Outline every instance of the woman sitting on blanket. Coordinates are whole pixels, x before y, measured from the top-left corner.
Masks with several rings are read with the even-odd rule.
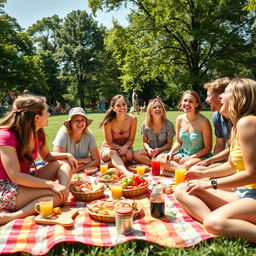
[[[51,196],[54,202],[54,206],[62,204],[67,198],[69,194],[68,188],[71,180],[72,170],[77,170],[77,162],[70,153],[55,153],[49,152],[46,141],[46,137],[43,128],[47,126],[49,114],[45,98],[31,95],[24,95],[18,97],[13,104],[12,110],[0,123],[0,224],[4,224],[15,219],[25,217],[34,213],[34,206],[41,199],[45,197]],[[34,161],[37,157],[38,153],[47,164],[37,169],[34,166]]]
[[[212,131],[211,126],[209,121],[206,117],[199,113],[199,111],[201,108],[200,98],[196,92],[192,90],[186,90],[183,94],[180,101],[179,108],[185,113],[177,117],[176,122],[176,141],[174,145],[170,151],[167,155],[161,157],[161,165],[165,170],[169,171],[174,172],[175,169],[183,167],[187,169],[194,165],[203,159],[207,158],[211,156],[212,142]]]
[[[173,123],[166,118],[166,113],[163,102],[158,99],[153,99],[148,105],[146,114],[146,118],[142,126],[141,133],[143,137],[143,143],[144,149],[140,150],[134,152],[134,158],[137,162],[142,163],[147,165],[151,165],[151,157],[159,157],[161,154],[168,153],[173,143],[173,138],[175,134]]]
[[[100,125],[104,127],[104,134],[105,140],[102,146],[101,151],[101,159],[105,162],[111,161],[110,165],[111,164],[116,168],[124,172],[124,174],[128,175],[128,171],[124,164],[133,159],[133,151],[132,146],[134,142],[136,132],[137,120],[135,116],[127,114],[127,102],[123,95],[117,95],[112,98],[110,103],[110,107],[106,113]]]
[[[226,88],[221,100],[222,104],[220,112],[228,116],[233,125],[231,136],[231,144],[230,157],[228,162],[220,166],[203,171],[188,171],[186,176],[189,181],[178,186],[175,190],[175,195],[178,200],[186,211],[193,217],[203,223],[208,231],[215,234],[233,237],[240,237],[256,244],[256,160],[255,156],[256,140],[256,81],[249,79],[243,79],[237,78],[232,80]],[[235,186],[236,191],[232,190]],[[226,191],[229,187],[230,191]]]
[[[78,162],[78,171],[83,169],[87,167],[91,167],[93,166],[98,167],[100,163],[100,155],[97,146],[95,138],[92,132],[88,130],[88,126],[92,123],[92,120],[87,118],[84,109],[80,107],[73,107],[69,112],[69,118],[64,122],[64,126],[60,128],[53,143],[54,145],[54,151],[62,153],[69,152],[75,157]]]

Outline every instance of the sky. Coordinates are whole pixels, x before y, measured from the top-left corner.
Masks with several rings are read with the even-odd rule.
[[[4,11],[16,19],[20,26],[26,29],[33,24],[38,20],[40,20],[44,17],[48,17],[52,16],[56,14],[61,18],[63,18],[69,13],[73,10],[85,10],[89,13],[92,13],[88,6],[88,0],[7,0],[7,3],[5,4]],[[109,29],[112,27],[112,19],[114,18],[119,21],[120,24],[124,26],[128,25],[127,16],[130,11],[129,8],[122,8],[117,11],[114,11],[109,13],[101,12],[97,12],[94,19],[105,26]]]

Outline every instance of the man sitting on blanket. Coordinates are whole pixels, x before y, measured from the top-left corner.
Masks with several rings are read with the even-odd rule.
[[[227,160],[229,155],[229,147],[226,149],[226,145],[230,137],[230,123],[228,119],[219,112],[221,108],[221,96],[230,81],[231,80],[227,77],[223,78],[220,78],[213,81],[205,84],[204,87],[207,91],[207,97],[205,101],[211,106],[211,111],[215,113],[213,113],[213,122],[215,131],[216,139],[216,143],[214,149],[213,156],[207,159],[203,160],[196,165],[197,170],[200,165],[200,169],[206,169],[206,167],[215,163],[219,163]]]

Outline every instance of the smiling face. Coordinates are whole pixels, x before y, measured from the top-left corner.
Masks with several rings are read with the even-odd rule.
[[[151,113],[152,117],[161,117],[163,113],[163,109],[161,104],[159,103],[161,102],[156,101],[153,105],[151,109]]]
[[[192,112],[196,112],[196,108],[198,107],[199,103],[198,103],[196,98],[191,94],[189,93],[185,93],[183,96],[181,103],[181,108],[183,112],[187,113]]]
[[[211,106],[211,110],[212,112],[217,111],[219,112],[221,108],[222,104],[221,103],[221,94],[214,93],[212,89],[209,88],[207,91],[207,97],[205,101],[205,102]]]
[[[122,114],[127,112],[127,104],[125,100],[123,99],[125,98],[120,98],[116,100],[113,107],[113,111],[117,113],[115,114]]]
[[[74,115],[71,120],[70,123],[70,125],[73,131],[83,131],[86,127],[87,123],[86,122],[86,118],[84,116],[80,115]]]
[[[221,106],[222,104],[220,111],[221,114],[227,116],[229,115],[229,106],[230,100],[231,100],[233,96],[232,95],[232,85],[228,85],[225,90],[223,94],[221,96]]]

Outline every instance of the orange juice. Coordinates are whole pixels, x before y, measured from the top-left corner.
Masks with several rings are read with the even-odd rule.
[[[137,166],[136,169],[138,175],[143,176],[145,172],[145,168],[142,166]]]
[[[175,185],[177,185],[181,183],[185,182],[185,177],[186,169],[179,169],[175,170]]]
[[[105,174],[107,172],[108,168],[108,164],[101,164],[100,166],[100,170],[101,174]]]
[[[117,183],[116,184],[112,184],[110,188],[111,188],[111,194],[113,199],[120,199],[122,196],[122,185]]]
[[[41,202],[40,205],[40,213],[42,217],[47,217],[52,215],[53,213],[53,206],[52,202]]]
[[[49,197],[50,198],[44,198],[40,199],[39,203],[36,203],[35,206],[35,211],[40,214],[43,218],[52,217],[53,213],[53,199]]]

